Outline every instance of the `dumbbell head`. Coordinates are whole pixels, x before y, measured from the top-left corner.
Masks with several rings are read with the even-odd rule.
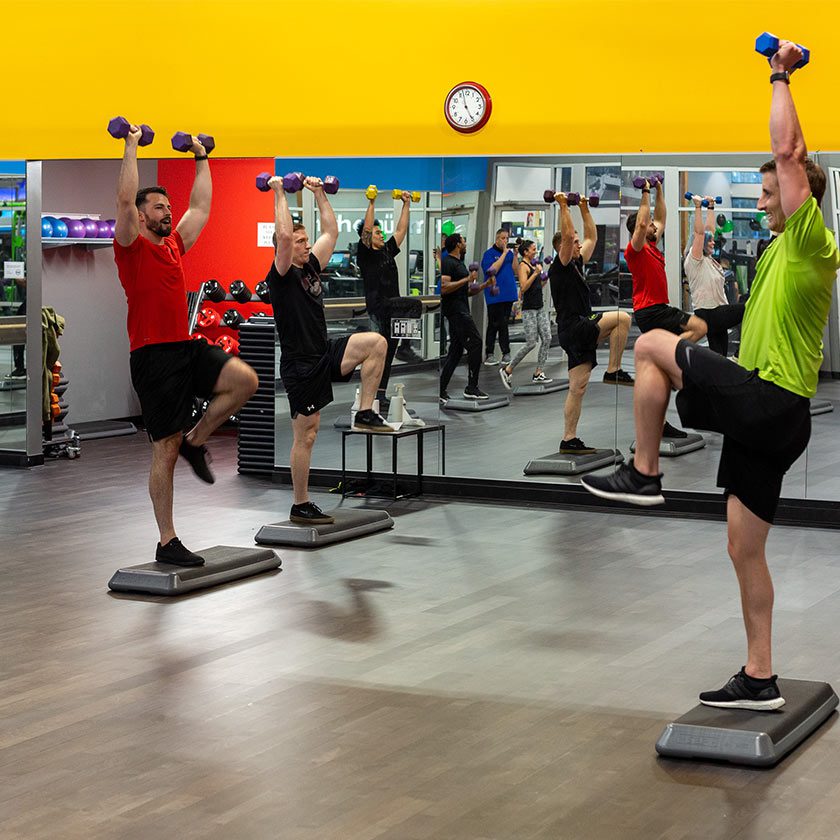
[[[211,279],[204,282],[204,297],[209,300],[215,302],[219,302],[225,299],[226,294],[220,283],[216,279]]]
[[[261,191],[266,192],[270,191],[270,188],[268,184],[269,180],[273,177],[273,174],[268,172],[263,172],[256,176],[256,188]]]
[[[488,279],[496,275],[496,269],[491,265],[484,273],[486,278]]]
[[[588,198],[588,203],[590,207],[598,207],[600,203],[600,196],[595,193],[591,193]]]
[[[213,136],[201,133],[197,135],[199,141],[205,149],[205,153],[208,154],[215,148],[215,141]]]
[[[371,184],[366,188],[365,193],[366,198],[371,201],[376,199],[378,195],[378,189],[375,185]]]
[[[552,188],[544,191],[543,197],[545,202],[549,204],[553,203],[555,200],[555,192]]]
[[[191,336],[192,341],[193,340],[202,340],[209,343],[206,337],[202,333],[198,332],[194,332]]]
[[[174,134],[171,139],[171,144],[173,149],[180,152],[186,152],[190,150],[192,146],[192,134],[180,131]]]
[[[476,272],[480,269],[480,264],[477,262],[471,262],[468,267],[470,272]]]
[[[110,120],[108,126],[108,131],[115,139],[122,139],[128,136],[131,124],[123,117],[118,116]],[[152,143],[155,134],[151,127],[146,124],[140,124],[141,137],[137,144],[140,146],[146,146]]]
[[[545,256],[543,260],[544,264],[548,265],[552,264],[553,260],[553,258],[549,256]]]
[[[239,342],[231,336],[223,335],[217,339],[216,343],[223,351],[229,355],[238,355],[239,349]]]
[[[540,275],[540,280],[544,282],[547,281],[548,277],[548,273],[544,270],[543,270]]]
[[[238,279],[232,282],[230,286],[230,294],[239,302],[243,303],[250,302],[252,295],[250,288],[243,281]]]
[[[329,175],[325,177],[323,181],[323,187],[326,194],[335,194],[339,191],[340,183],[338,177]]]
[[[575,206],[579,205],[580,201],[580,194],[576,192],[570,192],[566,194],[567,200],[567,204],[570,206]]]
[[[498,285],[494,284],[490,286],[490,292],[491,296],[498,296],[500,293],[500,289]]]
[[[218,326],[221,321],[221,317],[216,310],[208,307],[201,310],[198,314],[196,322],[199,327],[203,329],[209,327]]]
[[[266,303],[270,303],[270,292],[268,284],[266,281],[260,281],[255,288],[256,293],[262,302]]]
[[[303,183],[306,176],[300,172],[291,172],[283,176],[283,188],[285,192],[294,193],[301,191],[303,188]]]
[[[239,329],[239,327],[244,320],[243,316],[235,309],[231,308],[226,311],[222,317],[222,321],[223,325],[232,329]]]

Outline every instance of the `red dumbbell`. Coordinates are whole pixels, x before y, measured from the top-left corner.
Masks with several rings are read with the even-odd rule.
[[[199,312],[197,319],[197,325],[201,328],[203,328],[219,326],[221,322],[221,315],[215,309],[205,308]]]
[[[230,336],[226,335],[222,335],[217,339],[216,343],[223,351],[229,355],[238,355],[239,351],[239,342]]]

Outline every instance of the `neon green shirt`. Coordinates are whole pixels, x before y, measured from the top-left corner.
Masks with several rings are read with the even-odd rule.
[[[816,392],[819,371],[822,361],[822,338],[830,307],[833,285],[840,262],[840,255],[833,233],[827,229],[817,201],[811,196],[787,219],[784,230],[758,261],[749,299],[746,305],[738,360],[740,365],[749,370],[758,369],[760,377],[801,396],[813,397]]]

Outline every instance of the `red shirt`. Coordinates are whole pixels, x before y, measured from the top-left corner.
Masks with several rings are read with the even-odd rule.
[[[644,246],[638,253],[633,248],[632,243],[628,243],[625,253],[625,258],[633,279],[633,311],[659,304],[669,304],[665,266],[665,257],[657,247],[646,240]]]
[[[140,234],[130,246],[126,247],[114,241],[114,256],[120,280],[125,292],[128,304],[127,327],[132,351],[147,345],[189,340],[186,284],[181,257],[185,252],[183,240],[176,230],[157,246]]]

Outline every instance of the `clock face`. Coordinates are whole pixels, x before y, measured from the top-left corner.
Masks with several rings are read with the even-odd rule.
[[[478,130],[485,125],[489,118],[492,104],[488,92],[481,85],[471,82],[466,82],[455,86],[448,94],[445,105],[445,116],[450,126],[457,131],[465,133],[470,133]]]

